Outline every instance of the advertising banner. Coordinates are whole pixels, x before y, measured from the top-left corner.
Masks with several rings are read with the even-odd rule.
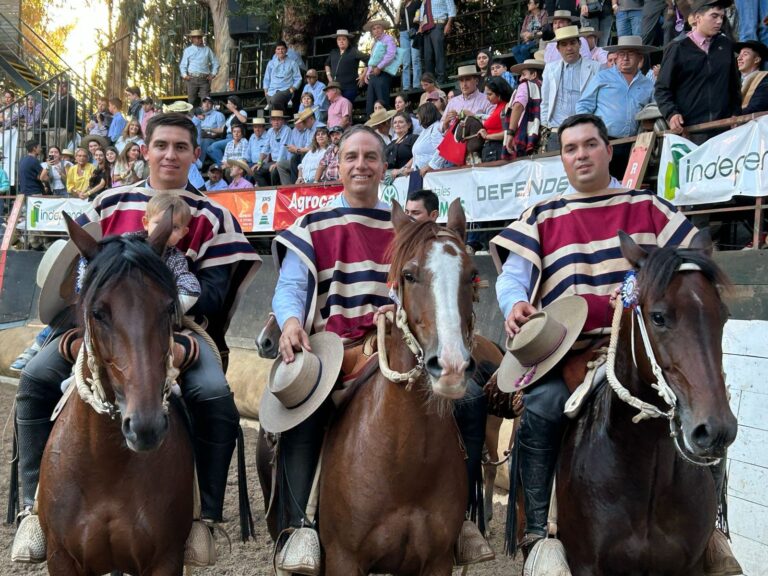
[[[89,200],[82,200],[78,198],[29,196],[27,200],[26,226],[28,231],[49,232],[66,232],[66,226],[62,214],[64,211],[74,219],[78,217],[87,209],[90,204]]]
[[[305,214],[323,207],[337,198],[342,190],[342,185],[330,185],[332,186],[302,187],[278,189],[275,203],[273,224],[274,230],[282,230],[288,228],[296,219]]]
[[[210,198],[230,210],[240,224],[243,232],[269,232],[273,230],[273,221],[275,205],[276,190],[252,190],[248,191],[224,191],[207,193]]]

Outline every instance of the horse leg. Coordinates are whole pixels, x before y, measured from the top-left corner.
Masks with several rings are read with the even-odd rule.
[[[369,572],[363,570],[353,555],[331,544],[325,549],[324,568],[324,572],[325,576],[347,576],[358,575],[363,576]]]
[[[54,542],[48,542],[48,552],[47,563],[48,573],[52,576],[86,576],[85,572],[79,570],[73,558],[62,548],[57,547]]]
[[[489,415],[486,422],[485,441],[485,445],[487,452],[487,462],[483,465],[484,481],[484,501],[485,525],[487,531],[493,516],[493,500],[495,481],[497,472],[497,468],[495,464],[499,459],[499,435],[501,424],[503,419],[496,416]]]
[[[436,559],[428,564],[420,571],[419,576],[451,576],[454,562],[452,555],[448,555],[438,559]]]

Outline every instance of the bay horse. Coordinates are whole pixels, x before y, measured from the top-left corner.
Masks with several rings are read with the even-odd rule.
[[[460,143],[466,142],[466,146],[465,165],[473,165],[481,163],[482,159],[482,151],[485,141],[478,136],[478,132],[483,128],[483,122],[472,114],[461,119],[456,125],[454,134],[456,141]]]
[[[176,374],[171,364],[173,324],[180,317],[174,277],[160,257],[173,228],[171,209],[146,243],[141,238],[109,237],[97,243],[67,216],[67,225],[71,238],[88,263],[77,307],[85,336],[75,369],[76,387],[58,416],[42,458],[38,497],[39,519],[47,540],[47,558],[49,573],[62,576],[126,572],[134,575],[177,576],[182,575],[185,545],[193,520],[193,453],[190,436],[179,410],[168,404],[171,383]]]
[[[630,575],[702,576],[705,548],[713,532],[718,506],[711,466],[717,464],[736,437],[737,422],[729,406],[722,364],[722,335],[728,313],[718,289],[728,281],[711,258],[712,244],[706,229],[698,232],[687,249],[664,247],[647,252],[620,231],[621,252],[637,271],[637,308],[623,308],[619,301],[614,318],[612,344],[615,348],[615,381],[599,389],[566,431],[557,472],[558,526],[573,576]],[[643,417],[623,397],[657,418],[640,421]],[[647,331],[647,346],[643,341],[641,319]],[[609,351],[607,366],[610,379],[612,359]]]

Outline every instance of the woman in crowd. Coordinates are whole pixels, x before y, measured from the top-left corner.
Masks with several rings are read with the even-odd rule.
[[[410,115],[406,112],[397,112],[392,119],[392,126],[394,130],[394,135],[390,143],[385,150],[385,155],[387,162],[387,166],[390,171],[391,176],[394,178],[409,174],[413,159],[412,147],[418,137],[413,133],[413,126]]]
[[[128,143],[134,142],[140,145],[144,144],[143,134],[141,128],[141,123],[137,120],[131,120],[126,125],[121,135],[115,144],[115,147],[118,153],[122,152]]]
[[[56,146],[50,146],[48,149],[47,161],[42,164],[43,170],[40,176],[40,180],[47,183],[53,195],[58,196],[67,196],[67,188],[66,184],[67,178],[67,170],[72,166],[71,162],[62,159],[60,149]]]
[[[141,153],[140,146],[134,142],[125,147],[119,155],[117,161],[113,164],[112,175],[112,186],[115,187],[133,184],[143,180],[147,177],[147,169],[146,164],[141,157]]]
[[[374,129],[384,142],[385,146],[389,144],[391,140],[390,135],[391,120],[396,113],[394,110],[388,111],[385,109],[381,109],[372,113],[369,119],[365,124],[367,126]]]
[[[544,8],[544,0],[528,0],[527,7],[528,12],[524,20],[520,31],[519,44],[513,47],[512,51],[517,63],[521,63],[530,57],[532,51],[537,49],[539,40],[542,34],[542,28],[548,24],[548,15]]]
[[[483,49],[478,52],[476,58],[476,65],[480,75],[478,85],[478,90],[482,91],[484,87],[486,79],[490,77],[491,75],[490,67],[492,58],[491,50],[490,49]]]
[[[519,75],[519,84],[502,115],[502,125],[506,135],[504,139],[505,145],[502,159],[513,159],[530,155],[535,153],[539,147],[541,90],[542,76],[546,64],[541,60],[529,59],[512,67],[511,72]]]
[[[314,95],[310,92],[304,92],[301,96],[301,100],[298,111],[299,113],[308,108],[312,108],[315,102]],[[315,115],[317,119],[317,112]]]
[[[252,172],[246,161],[236,158],[232,158],[227,161],[230,179],[229,189],[249,189],[255,186],[245,178],[246,174],[251,177]]]
[[[374,101],[373,112],[375,113],[382,112],[386,112],[387,110],[386,106],[379,100]]]
[[[397,112],[402,112],[406,114],[410,117],[413,130],[413,134],[421,134],[422,128],[415,114],[412,113],[409,99],[403,92],[396,95],[394,103],[394,107]],[[390,131],[390,136],[394,138],[394,130],[393,127]]]
[[[512,97],[512,90],[508,83],[500,76],[494,76],[487,79],[485,86],[485,93],[488,100],[494,107],[483,123],[483,127],[477,135],[485,141],[482,152],[482,162],[489,162],[500,160],[502,156],[504,134],[501,117],[503,111]]]
[[[78,147],[75,152],[75,164],[68,169],[66,181],[69,195],[83,199],[88,199],[89,181],[95,169],[94,165],[90,163],[89,152],[84,148]]]
[[[318,167],[326,152],[330,142],[328,128],[324,126],[317,128],[313,137],[310,149],[304,156],[299,166],[297,183],[310,183],[314,182]]]
[[[437,86],[435,76],[431,73],[426,72],[421,76],[421,80],[420,82],[423,92],[420,97],[419,106],[423,105],[427,100],[428,95],[436,92],[442,97],[444,101],[447,101],[446,93]]]
[[[89,181],[89,185],[86,194],[89,200],[93,200],[101,192],[111,187],[110,174],[111,176],[111,167],[106,158],[106,153],[103,148],[99,148],[94,152],[95,167]]]
[[[325,62],[325,69],[328,82],[334,81],[340,84],[342,96],[353,103],[357,97],[358,91],[358,69],[361,61],[367,63],[369,57],[361,53],[356,47],[350,45],[355,36],[346,30],[338,30],[335,35],[337,47],[331,51]]]
[[[435,154],[438,146],[442,140],[443,135],[440,129],[441,114],[433,102],[427,102],[417,108],[417,115],[423,130],[412,146],[412,159],[408,168],[410,172],[409,191],[422,189],[423,175],[429,167],[429,163]]]

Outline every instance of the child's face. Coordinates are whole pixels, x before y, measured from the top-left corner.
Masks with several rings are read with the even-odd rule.
[[[307,94],[306,93],[303,97],[302,95],[301,101],[306,108],[310,107],[313,105],[313,101],[312,97]]]
[[[180,240],[188,233],[189,227],[182,224],[180,215],[174,215],[173,222],[173,230],[166,244],[167,247],[175,247]],[[144,230],[151,236],[163,219],[164,213],[160,213],[149,219],[145,216],[143,218]]]

